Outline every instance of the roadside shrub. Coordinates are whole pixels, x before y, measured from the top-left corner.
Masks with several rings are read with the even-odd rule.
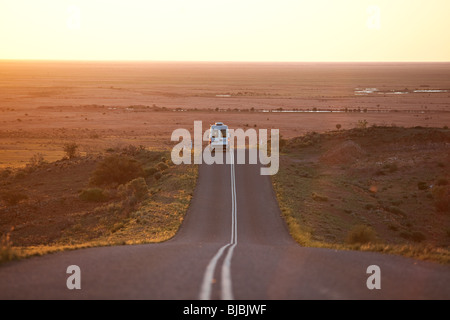
[[[397,226],[393,224],[389,224],[388,227],[388,229],[394,231],[398,231],[398,227]]]
[[[68,143],[64,144],[64,145],[63,149],[69,159],[71,159],[75,158],[79,146],[76,143],[72,142],[73,143]]]
[[[7,169],[0,170],[0,178],[7,178],[11,175],[12,171],[10,169],[6,168]]]
[[[20,201],[28,199],[28,196],[16,190],[8,190],[0,193],[0,198],[4,201],[6,205],[10,206],[18,204]]]
[[[163,162],[161,158],[161,152],[156,151],[152,151],[146,150],[144,151],[146,152],[141,154],[145,157],[146,161],[151,162],[156,162],[159,158],[161,162]]]
[[[114,233],[124,228],[125,226],[124,222],[118,222],[114,224],[111,228],[111,232]]]
[[[139,178],[134,179],[126,184],[119,187],[119,194],[121,194],[121,196],[131,197],[135,197],[136,200],[141,200],[145,199],[148,195],[149,192],[147,183],[143,177],[139,177]]]
[[[398,171],[398,167],[397,163],[394,162],[394,163],[385,164],[383,167],[384,169],[388,170],[388,172],[392,173]]]
[[[157,172],[154,174],[154,178],[157,180],[159,180],[162,176],[161,172]]]
[[[417,185],[419,190],[426,190],[428,188],[428,184],[426,182],[420,181]]]
[[[145,147],[141,145],[138,146],[132,145],[131,144],[127,146],[122,148],[122,153],[131,156],[136,156],[141,153],[141,152],[145,150]]]
[[[279,143],[279,147],[280,151],[284,151],[286,146],[287,146],[288,142],[288,140],[283,138],[280,134]]]
[[[144,177],[144,171],[139,163],[135,160],[131,158],[124,156],[113,155],[107,157],[102,161],[98,164],[91,177],[90,183],[95,186],[99,186],[113,184],[115,183],[120,185],[139,177]]]
[[[163,171],[168,169],[169,168],[167,164],[163,162],[159,162],[157,165],[157,166],[159,169],[159,170]]]
[[[101,202],[106,200],[107,198],[106,194],[104,193],[103,189],[99,188],[89,188],[81,191],[79,195],[79,198],[84,201],[93,202]]]
[[[356,126],[356,128],[361,129],[366,129],[368,124],[367,120],[365,119],[363,120],[358,120],[358,122]]]
[[[27,176],[27,172],[26,171],[28,170],[19,170],[15,172],[14,177],[17,179],[22,179],[26,177]]]
[[[347,236],[347,243],[352,244],[364,244],[368,243],[373,242],[376,240],[376,234],[373,228],[369,226],[365,225],[357,225],[351,230],[349,232]]]
[[[100,138],[100,137],[98,133],[93,133],[89,135],[89,138],[92,139],[96,139]]]
[[[323,202],[328,201],[328,197],[324,196],[322,196],[316,193],[312,193],[312,199],[316,201],[321,201]]]
[[[30,158],[28,166],[29,165],[31,167],[37,167],[43,165],[45,162],[44,157],[42,153],[38,153],[36,154],[35,154]]]
[[[407,216],[405,212],[396,206],[394,205],[392,206],[390,206],[383,208],[387,211],[391,213],[399,215],[405,217]]]
[[[4,262],[8,261],[13,260],[17,258],[17,254],[16,250],[12,247],[12,242],[10,238],[10,234],[14,229],[15,228],[11,228],[10,232],[6,233],[1,236],[0,245],[0,262]]]
[[[158,169],[154,167],[148,167],[150,168],[145,168],[144,171],[146,177],[150,177],[154,175],[157,171],[158,173]]]
[[[133,191],[133,193],[139,201],[140,200],[145,199],[148,195],[149,191],[148,186],[144,178],[140,177],[129,182],[127,185],[128,188]]]
[[[124,212],[127,217],[128,217],[135,208],[139,201],[135,195],[130,195],[124,202]]]

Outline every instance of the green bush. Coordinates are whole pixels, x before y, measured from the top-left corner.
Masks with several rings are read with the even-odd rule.
[[[368,243],[373,242],[376,240],[376,234],[373,228],[369,226],[365,225],[358,225],[353,228],[353,229],[349,231],[347,238],[347,243],[352,244],[364,244]]]
[[[93,185],[98,186],[113,184],[115,183],[120,185],[128,182],[134,179],[139,177],[143,177],[145,174],[140,163],[133,159],[125,156],[113,155],[106,158],[98,164],[91,177],[90,183]]]
[[[108,198],[104,192],[101,188],[89,188],[81,191],[79,195],[79,198],[84,201],[93,202],[99,202],[104,201]]]

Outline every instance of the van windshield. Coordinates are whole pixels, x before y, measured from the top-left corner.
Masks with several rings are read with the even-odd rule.
[[[227,130],[226,129],[222,129],[221,131],[222,133],[222,137],[227,137]]]
[[[225,129],[220,130],[216,129],[213,129],[212,132],[212,136],[216,138],[223,137],[221,138],[226,138],[227,136],[227,130]]]

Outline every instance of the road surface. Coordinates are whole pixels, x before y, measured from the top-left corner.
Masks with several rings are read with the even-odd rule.
[[[187,299],[252,299],[256,300],[301,299],[450,299],[450,267],[397,256],[366,252],[346,251],[301,247],[292,240],[281,217],[269,177],[259,175],[259,165],[233,164],[200,165],[198,181],[192,202],[182,226],[176,236],[169,241],[158,244],[92,248],[58,253],[6,263],[0,266],[0,299],[166,299],[170,300]],[[78,265],[81,271],[81,290],[69,290],[65,284],[69,275],[66,271],[69,265]],[[373,264],[380,268],[380,289],[367,289],[367,268]]]

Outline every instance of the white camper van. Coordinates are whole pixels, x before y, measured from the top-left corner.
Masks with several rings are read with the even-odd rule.
[[[213,125],[211,125],[209,135],[209,139],[210,147],[212,151],[219,150],[228,150],[229,148],[230,132],[229,134],[228,126],[225,125],[221,122],[217,122]]]

